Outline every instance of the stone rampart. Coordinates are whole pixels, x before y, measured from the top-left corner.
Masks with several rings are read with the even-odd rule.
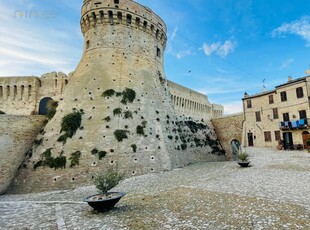
[[[25,154],[29,151],[35,138],[38,134],[40,129],[42,128],[43,122],[46,118],[43,116],[20,116],[0,115],[0,178],[0,195],[6,192],[19,167],[20,167],[22,163],[25,158]]]

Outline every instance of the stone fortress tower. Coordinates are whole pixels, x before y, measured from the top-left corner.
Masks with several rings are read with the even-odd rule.
[[[68,80],[59,99],[55,114],[41,131],[36,140],[24,164],[13,183],[13,190],[17,191],[46,190],[73,187],[77,184],[89,184],[93,172],[105,170],[109,166],[114,166],[129,176],[174,169],[195,162],[203,160],[224,160],[222,149],[210,124],[179,113],[173,106],[179,105],[181,110],[199,108],[199,113],[210,112],[212,105],[208,106],[192,102],[188,99],[184,100],[184,109],[183,108],[182,98],[171,95],[163,66],[164,59],[163,55],[167,39],[165,22],[149,9],[131,0],[84,0],[81,13],[81,28],[84,38],[84,46],[83,55],[79,64]],[[75,115],[78,129],[68,133],[62,124],[66,117]],[[222,107],[217,107],[220,114]]]

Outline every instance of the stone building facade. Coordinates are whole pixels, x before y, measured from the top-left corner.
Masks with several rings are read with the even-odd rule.
[[[90,183],[93,173],[104,170],[109,167],[116,167],[128,176],[174,169],[197,161],[218,160],[225,160],[221,145],[210,123],[210,118],[221,116],[223,112],[223,106],[210,104],[207,97],[171,82],[167,81],[163,66],[163,55],[166,44],[166,26],[162,19],[148,8],[130,0],[84,0],[81,13],[81,28],[84,38],[83,55],[76,69],[68,77],[60,73],[51,73],[39,78],[31,77],[23,82],[21,78],[5,78],[0,81],[3,96],[0,102],[0,109],[9,114],[44,114],[47,102],[51,100],[58,101],[56,112],[48,121],[37,137],[33,146],[11,187],[12,192],[26,192],[69,188]],[[64,124],[67,117],[74,117],[77,126],[73,131]]]
[[[310,75],[293,80],[290,76],[286,83],[276,86],[274,90],[267,91],[252,95],[245,94],[243,100],[244,114],[245,120],[243,133],[244,143],[247,146],[281,148],[282,146],[286,149],[295,149],[308,148],[307,140],[310,140],[309,131],[309,118],[310,112],[309,105]]]

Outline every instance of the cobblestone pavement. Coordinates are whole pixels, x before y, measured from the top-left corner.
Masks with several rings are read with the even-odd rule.
[[[274,151],[267,149],[247,148],[252,166],[248,168],[240,168],[236,162],[216,162],[195,164],[168,172],[139,176],[127,179],[112,190],[126,192],[127,194],[112,211],[105,213],[98,213],[92,210],[87,204],[82,202],[83,198],[97,191],[93,186],[83,187],[77,189],[34,194],[12,195],[6,195],[0,196],[0,229],[132,229],[288,229],[310,229],[310,154],[305,151]]]

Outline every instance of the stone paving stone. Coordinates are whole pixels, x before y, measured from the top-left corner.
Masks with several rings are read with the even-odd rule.
[[[82,201],[83,197],[96,192],[95,186],[81,187],[76,189],[33,194],[11,195],[0,196],[0,229],[109,229],[114,230],[139,229],[310,229],[310,155],[305,151],[276,151],[265,149],[248,148],[252,167],[246,168],[241,168],[234,162],[217,162],[193,164],[184,168],[162,173],[144,175],[127,179],[116,187],[114,191],[125,191],[127,194],[112,211],[105,213],[98,213]]]

